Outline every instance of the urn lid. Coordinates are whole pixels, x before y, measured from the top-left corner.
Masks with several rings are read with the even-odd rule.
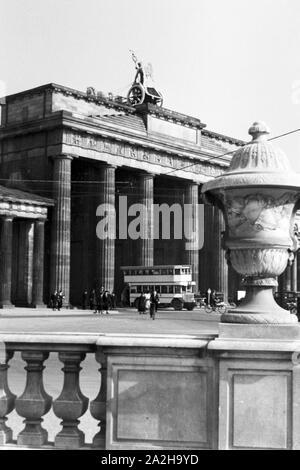
[[[249,129],[249,133],[252,137],[252,141],[237,150],[234,154],[229,167],[227,171],[203,186],[203,192],[213,189],[229,187],[236,187],[248,185],[253,186],[258,186],[262,185],[267,186],[300,187],[300,177],[293,172],[289,161],[284,152],[267,139],[270,131],[267,125],[263,122],[255,122]]]

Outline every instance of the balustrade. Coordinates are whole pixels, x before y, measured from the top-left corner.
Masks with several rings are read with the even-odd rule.
[[[78,342],[82,344],[73,344],[63,343],[63,338],[59,339],[59,344],[44,344],[38,340],[33,343],[34,334],[30,342],[17,341],[12,344],[8,342],[6,346],[0,342],[2,347],[0,357],[0,446],[14,447],[75,449],[80,448],[105,448],[105,418],[106,404],[105,379],[102,379],[98,397],[91,404],[91,410],[92,418],[101,421],[101,430],[95,437],[92,444],[86,444],[84,434],[78,427],[80,417],[85,414],[88,408],[89,400],[80,390],[79,377],[81,369],[80,364],[88,353],[96,352],[96,347],[89,336]],[[65,365],[62,369],[64,376],[63,386],[61,392],[57,398],[50,396],[44,386],[43,374],[50,352],[58,353],[58,358]],[[25,361],[26,383],[23,393],[17,397],[9,387],[10,380],[8,371],[9,367],[9,362],[13,357],[15,351],[21,351],[21,358]],[[48,442],[48,432],[42,426],[44,416],[52,409],[55,416],[61,420],[62,429],[57,433],[53,442]],[[20,417],[24,418],[24,428],[17,436],[13,435],[13,431],[7,424],[10,414],[14,410]],[[102,363],[97,354],[97,360]]]
[[[16,396],[11,392],[8,386],[7,373],[9,367],[8,362],[13,356],[13,351],[1,351],[1,355],[0,368],[0,445],[3,445],[12,441],[12,431],[6,424],[7,419],[7,415],[14,409]]]
[[[137,439],[137,448],[143,447],[148,449],[146,439],[144,445],[139,435],[145,424],[143,420],[152,417],[157,421],[157,425],[151,428],[151,439],[154,439],[154,448],[160,439],[169,441],[169,434],[181,440],[182,431],[170,431],[171,428],[177,429],[177,415],[171,416],[166,412],[169,396],[171,401],[177,403],[177,392],[173,389],[181,373],[184,380],[194,379],[194,375],[200,373],[197,382],[200,388],[209,382],[201,380],[201,365],[207,366],[207,359],[199,357],[199,348],[206,347],[211,338],[182,338],[132,337],[91,334],[0,334],[0,448],[63,449],[100,449],[125,448],[129,439],[133,440],[130,448],[135,448],[134,440]],[[92,379],[88,375],[88,387],[81,391],[80,381],[81,363],[85,360],[87,355],[98,363],[100,375],[96,372]],[[14,388],[20,380],[20,369],[16,359],[21,360],[26,372],[26,379],[24,390],[15,395]],[[186,410],[192,420],[195,412],[202,403],[201,396],[207,392],[200,390],[197,402],[190,411]],[[170,395],[164,393],[165,381],[162,376],[170,372]],[[162,400],[165,404],[158,414],[152,406]],[[111,366],[112,357],[116,361],[117,367],[121,367],[119,372]],[[94,396],[84,396],[90,394],[96,379],[99,383],[94,390]],[[18,417],[24,418],[24,426],[19,429]],[[62,373],[57,363],[57,356],[63,364]],[[194,428],[197,436],[201,427],[200,423]],[[57,379],[63,372],[63,384]],[[194,397],[194,390],[192,386],[190,397]],[[156,380],[162,380],[161,389]],[[138,412],[134,412],[136,399]],[[130,416],[133,411],[134,417],[131,422]],[[87,364],[93,368],[92,360]],[[56,431],[60,421],[62,427]],[[45,374],[48,365],[49,374]],[[16,351],[15,360],[11,361]],[[189,437],[189,430],[184,433]],[[85,443],[85,432],[88,438]],[[203,444],[207,447],[211,444]],[[165,419],[169,422],[164,424]]]

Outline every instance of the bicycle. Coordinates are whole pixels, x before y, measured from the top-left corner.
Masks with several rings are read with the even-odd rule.
[[[222,303],[217,304],[213,306],[208,304],[206,304],[205,308],[205,312],[207,313],[211,313],[213,312],[221,314],[225,313],[227,310],[226,304],[222,302]]]

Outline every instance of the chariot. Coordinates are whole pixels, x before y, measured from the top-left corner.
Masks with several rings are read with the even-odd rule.
[[[139,105],[145,103],[149,103],[154,104],[158,106],[163,106],[163,98],[160,92],[155,89],[156,88],[151,87],[147,87],[141,83],[134,83],[129,90],[127,97],[127,101],[129,105],[134,106]]]
[[[127,101],[129,105],[134,106],[140,105],[144,103],[150,103],[159,106],[163,106],[163,98],[161,93],[156,90],[153,77],[153,69],[151,63],[149,63],[144,67],[142,63],[137,58],[133,51],[131,51],[133,60],[135,64],[136,72],[135,78],[133,83],[128,92],[127,97]]]

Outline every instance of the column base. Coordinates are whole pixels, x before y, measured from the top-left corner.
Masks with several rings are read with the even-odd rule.
[[[102,449],[106,450],[106,441],[105,436],[102,435],[100,430],[100,432],[98,434],[97,433],[93,439],[93,440],[92,444],[93,448]]]
[[[40,308],[42,309],[47,308],[47,305],[43,303],[38,303],[40,304],[31,304],[30,307],[33,308],[40,309]]]
[[[43,445],[47,443],[48,437],[48,432],[38,424],[27,424],[26,428],[20,432],[17,438],[17,444],[21,446],[41,447]]]
[[[5,421],[0,424],[1,429],[0,430],[0,445],[4,445],[8,443],[12,442],[13,438],[13,434],[11,429],[5,425]]]
[[[11,309],[15,308],[15,305],[10,302],[11,301],[7,301],[1,302],[0,300],[0,309]]]
[[[84,446],[85,441],[84,437],[85,437],[84,433],[80,430],[71,426],[65,426],[65,429],[64,429],[57,434],[55,438],[55,448],[68,449],[77,449]]]

